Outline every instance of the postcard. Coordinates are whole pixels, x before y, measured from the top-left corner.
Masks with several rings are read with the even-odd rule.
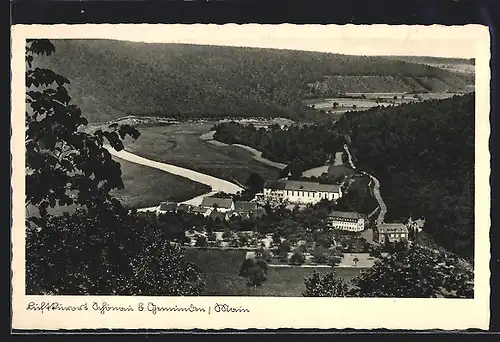
[[[490,42],[488,27],[477,25],[454,26],[195,24],[191,25],[87,24],[79,25],[13,25],[12,30],[12,328],[17,329],[274,329],[278,328],[361,329],[487,329],[489,324],[490,196],[489,176]]]

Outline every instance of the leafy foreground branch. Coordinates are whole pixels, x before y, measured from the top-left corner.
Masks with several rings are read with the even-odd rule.
[[[28,294],[50,294],[71,295],[82,294],[105,295],[196,295],[201,293],[205,286],[198,269],[185,261],[184,255],[179,248],[171,245],[161,229],[138,217],[136,213],[128,213],[117,200],[110,195],[111,190],[123,188],[120,164],[114,161],[104,145],[109,145],[116,150],[124,149],[122,141],[128,134],[135,139],[139,137],[139,133],[135,128],[125,125],[114,125],[89,133],[84,131],[87,121],[77,106],[71,103],[71,98],[64,86],[69,80],[51,70],[33,66],[38,55],[50,55],[56,50],[49,40],[28,40],[26,50],[27,71],[26,76],[26,103],[26,205],[38,209],[37,215],[29,216],[26,223],[26,290]],[[75,205],[78,209],[72,214],[53,218],[48,212],[48,208],[61,207]]]
[[[474,298],[474,277],[473,270],[469,269],[455,256],[435,251],[407,242],[400,242],[389,246],[388,254],[382,257],[371,269],[364,271],[350,282],[346,283],[341,279],[336,277],[334,272],[327,274],[323,277],[316,272],[310,277],[305,280],[306,290],[303,295],[307,297],[380,297],[411,298],[435,298],[439,297],[454,298]]]
[[[171,244],[163,229],[148,223],[144,218],[124,212],[104,212],[96,217],[82,210],[74,214],[48,218],[42,229],[27,228],[26,245],[26,286],[28,294],[62,294],[66,295],[87,294],[112,295],[170,295],[177,296],[201,294],[205,284],[198,269],[185,261],[183,253],[179,247]]]

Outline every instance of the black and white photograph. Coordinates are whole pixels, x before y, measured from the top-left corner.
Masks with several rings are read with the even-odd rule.
[[[479,44],[478,34],[447,34],[448,28],[405,29],[387,26],[378,36],[366,36],[370,27],[348,30],[344,27],[279,25],[157,25],[153,28],[108,28],[49,30],[37,36],[31,29],[24,41],[24,109],[12,115],[24,124],[24,148],[19,163],[24,171],[24,205],[16,232],[24,242],[24,269],[15,271],[23,282],[24,311],[73,311],[82,309],[65,307],[57,298],[104,296],[108,304],[98,301],[98,311],[125,311],[111,304],[114,298],[145,297],[144,311],[172,311],[153,300],[181,296],[192,309],[202,311],[193,300],[203,297],[222,311],[245,312],[245,303],[214,301],[209,298],[250,299],[256,297],[283,297],[299,302],[313,296],[323,299],[440,299],[439,303],[468,304],[485,297],[478,292],[478,282],[488,287],[489,233],[489,164],[478,168],[478,160],[488,158],[488,97],[487,70],[478,71],[478,54],[489,53],[489,46]],[[28,298],[52,298],[46,306]],[[20,142],[20,128],[12,136]]]

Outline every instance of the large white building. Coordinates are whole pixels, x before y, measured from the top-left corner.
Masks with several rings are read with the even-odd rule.
[[[310,203],[314,204],[319,202],[323,199],[332,200],[338,200],[342,195],[341,190],[339,185],[326,184],[322,184],[314,182],[295,181],[285,180],[279,180],[275,181],[269,181],[265,183],[263,191],[264,198],[286,201],[293,203],[307,204]]]
[[[355,212],[350,212],[332,211],[328,216],[328,223],[329,227],[337,230],[341,230],[353,232],[362,232],[365,228],[365,221],[364,217],[360,214]]]

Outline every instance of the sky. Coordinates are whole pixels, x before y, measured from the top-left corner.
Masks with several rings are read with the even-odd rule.
[[[309,25],[305,26],[295,25],[171,25],[163,29],[145,29],[117,39],[147,42],[187,43],[196,44],[259,47],[315,51],[359,55],[405,55],[468,58],[476,57],[476,40],[473,32],[462,27],[427,27],[423,26],[415,27],[408,26],[392,27],[387,25],[373,26],[345,26]]]
[[[44,25],[31,28],[33,32],[48,38],[81,38],[112,39],[134,41],[172,43],[258,47],[315,51],[357,55],[400,55],[473,58],[484,52],[487,27],[477,25],[455,26],[446,26],[434,25],[430,26],[352,25],[296,25],[288,24],[272,25],[250,24],[227,24],[223,25],[209,24],[171,24],[167,25],[137,24],[87,24],[83,25]]]

